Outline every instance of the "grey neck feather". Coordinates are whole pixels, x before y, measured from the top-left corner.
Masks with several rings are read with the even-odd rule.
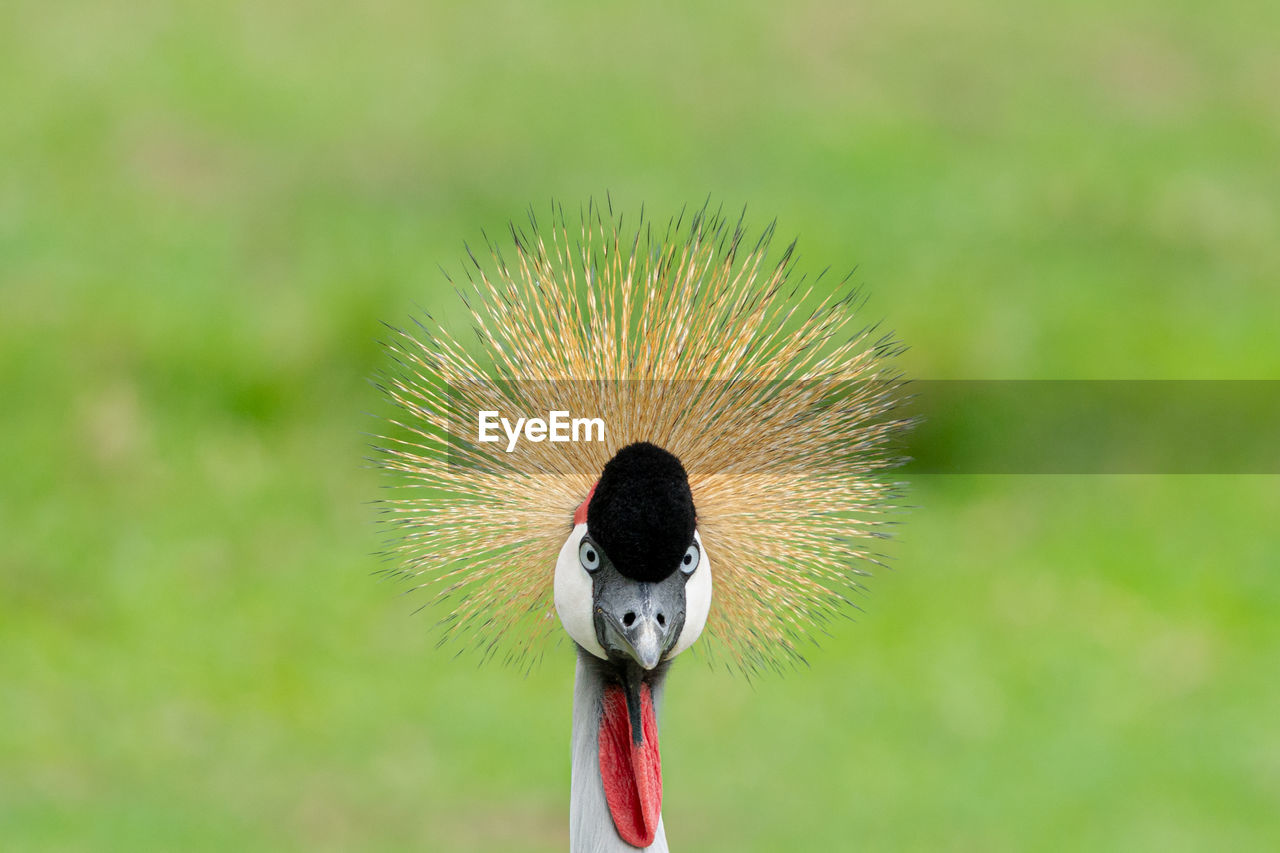
[[[626,843],[617,835],[605,796],[599,769],[598,742],[604,684],[600,661],[579,648],[575,679],[573,719],[570,822],[570,853],[634,853],[638,849]],[[664,827],[660,817],[654,843],[643,850],[653,853],[668,853]],[[655,713],[659,710],[663,679],[659,677],[652,684]]]

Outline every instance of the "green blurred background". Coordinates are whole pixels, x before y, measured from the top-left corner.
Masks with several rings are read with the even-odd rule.
[[[6,1],[0,17],[0,850],[554,850],[567,847],[571,655],[564,647],[529,678],[433,649],[429,614],[375,577],[377,474],[361,466],[380,400],[366,381],[382,364],[379,320],[402,322],[420,305],[462,321],[437,265],[457,271],[463,243],[556,196],[569,204],[610,191],[617,206],[662,216],[708,195],[800,239],[802,269],[855,266],[871,297],[867,310],[912,346],[901,366],[926,378],[1277,378],[1280,374],[1280,5],[1248,2],[1023,3],[475,3],[457,8],[389,0],[361,4]],[[692,661],[675,667],[664,714],[665,817],[676,850],[1262,850],[1280,847],[1280,485],[1274,477],[917,477],[910,514],[857,619],[811,656],[813,668],[749,684]]]

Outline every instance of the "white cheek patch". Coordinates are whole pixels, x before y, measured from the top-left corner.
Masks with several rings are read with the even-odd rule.
[[[576,643],[596,657],[607,660],[607,655],[597,639],[593,619],[593,586],[591,577],[581,564],[579,557],[579,546],[587,530],[586,522],[577,524],[560,552],[557,562],[554,583],[554,600],[557,613],[565,630]]]
[[[710,560],[703,546],[699,534],[695,531],[694,537],[701,553],[699,565],[688,579],[685,586],[686,606],[685,622],[677,642],[667,657],[672,658],[690,647],[698,638],[704,629],[709,613],[712,595],[712,576]]]

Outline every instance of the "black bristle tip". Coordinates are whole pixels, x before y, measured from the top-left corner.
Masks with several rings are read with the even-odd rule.
[[[659,582],[675,571],[693,538],[696,514],[686,471],[676,456],[652,443],[640,442],[622,448],[605,466],[588,508],[588,532],[621,574],[636,581]]]

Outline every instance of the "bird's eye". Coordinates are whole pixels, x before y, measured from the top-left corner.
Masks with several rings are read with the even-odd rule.
[[[580,562],[583,568],[589,572],[595,572],[600,566],[600,555],[598,550],[594,544],[584,539],[580,546],[579,552]]]
[[[687,575],[692,574],[694,570],[698,567],[700,560],[700,549],[696,543],[690,545],[683,556],[681,561],[680,568],[683,573]]]

